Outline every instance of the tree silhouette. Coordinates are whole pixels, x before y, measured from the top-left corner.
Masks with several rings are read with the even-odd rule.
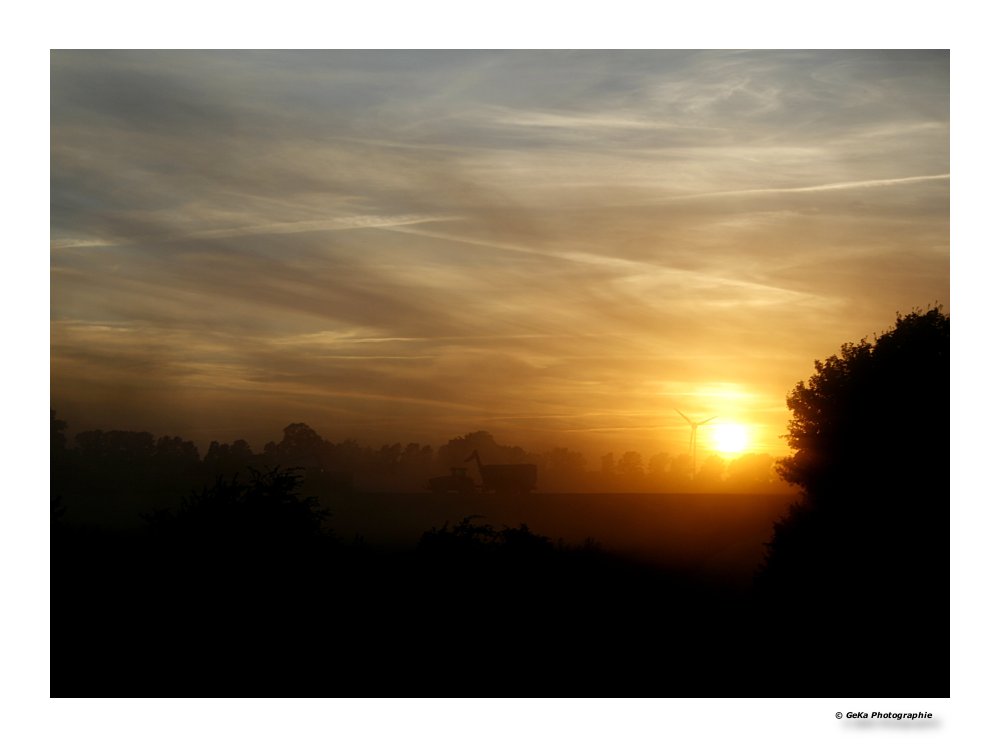
[[[912,499],[947,489],[948,470],[937,456],[948,444],[949,318],[936,307],[924,313],[915,312],[897,319],[896,327],[873,342],[842,345],[841,354],[815,364],[816,372],[807,383],[799,382],[787,400],[793,416],[787,440],[796,453],[779,463],[779,473],[788,481],[804,488],[810,501],[819,504],[832,499],[842,503],[876,490],[885,490],[912,505]]]
[[[66,510],[63,500],[63,492],[66,480],[66,468],[68,460],[65,431],[67,427],[67,422],[55,418],[55,410],[50,410],[50,503],[51,521],[53,525],[59,522],[65,514]]]
[[[50,410],[50,451],[54,453],[58,451],[64,451],[66,448],[66,440],[65,431],[68,425],[65,421],[57,419],[54,410]]]
[[[268,443],[264,448],[268,456],[286,466],[309,468],[323,468],[328,460],[331,447],[315,430],[305,423],[292,423],[284,428],[282,441],[278,444]]]
[[[801,655],[800,646],[821,631],[836,642],[825,647],[823,655],[849,665],[853,656],[877,655],[882,664],[895,671],[896,683],[925,693],[947,687],[948,646],[949,520],[948,463],[939,457],[949,446],[949,319],[938,307],[897,317],[895,328],[870,341],[843,345],[840,354],[815,363],[816,373],[806,382],[799,382],[787,398],[792,417],[787,438],[795,453],[778,464],[779,475],[803,489],[800,502],[776,526],[758,582],[759,597],[787,623],[789,616],[804,621],[784,643],[789,656]],[[907,658],[901,652],[910,644],[920,646],[920,658]],[[894,641],[890,651],[879,648],[888,637]]]
[[[255,463],[255,456],[246,440],[239,439],[230,444],[212,441],[206,453],[203,461],[204,471],[213,476],[235,474],[243,471]]]
[[[717,490],[722,488],[723,482],[723,476],[726,466],[722,458],[717,454],[713,453],[706,457],[699,466],[695,481],[698,487],[702,489],[712,489]]]
[[[616,468],[617,473],[624,477],[631,480],[640,479],[644,474],[642,455],[635,451],[627,451],[618,460]]]
[[[777,479],[775,459],[768,454],[752,453],[742,455],[731,462],[728,467],[726,484],[727,491],[763,491],[771,488],[773,480]]]
[[[660,452],[653,455],[649,458],[648,469],[648,474],[652,477],[659,479],[665,478],[671,458],[669,454],[664,452]]]
[[[490,433],[485,431],[476,431],[461,437],[451,439],[448,443],[438,448],[438,467],[444,469],[455,466],[465,466],[465,461],[473,451],[477,451],[485,464],[515,464],[526,463],[529,459],[529,455],[522,448],[515,446],[506,446],[498,444]]]

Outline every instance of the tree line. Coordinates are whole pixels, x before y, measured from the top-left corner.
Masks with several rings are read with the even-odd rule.
[[[604,455],[598,468],[590,468],[583,453],[559,446],[535,454],[518,446],[501,444],[487,431],[477,431],[453,438],[437,448],[413,442],[368,446],[351,439],[333,443],[304,422],[286,425],[279,441],[270,441],[256,452],[244,438],[228,443],[212,441],[203,456],[194,442],[177,436],[156,436],[148,432],[116,430],[90,430],[77,433],[71,442],[66,435],[68,424],[50,411],[52,494],[58,511],[72,509],[72,517],[113,523],[134,519],[138,512],[154,509],[224,477],[281,467],[301,470],[307,490],[325,495],[353,492],[422,492],[432,476],[447,474],[452,467],[471,467],[465,460],[476,450],[484,463],[532,463],[538,466],[540,492],[761,492],[788,489],[775,470],[775,459],[765,454],[746,454],[727,463],[715,454],[703,459],[697,474],[692,478],[688,455],[655,454],[646,459],[638,451]],[[478,480],[473,466],[469,473]]]

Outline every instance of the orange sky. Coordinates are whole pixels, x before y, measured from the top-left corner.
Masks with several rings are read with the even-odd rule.
[[[947,52],[659,52],[52,53],[51,61],[51,310],[52,406],[73,428],[140,429],[207,442],[245,437],[258,449],[291,421],[305,421],[331,440],[438,443],[473,430],[488,429],[502,442],[537,448],[558,445],[584,450],[593,469],[602,452],[685,453],[689,430],[675,411],[749,425],[752,450],[783,455],[787,392],[842,344],[892,327],[896,313],[949,301],[949,58]]]

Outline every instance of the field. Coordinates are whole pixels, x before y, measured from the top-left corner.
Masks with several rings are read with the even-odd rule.
[[[475,514],[494,527],[527,525],[531,531],[568,544],[580,544],[589,538],[597,541],[603,550],[662,567],[682,569],[701,576],[725,578],[740,585],[748,584],[763,555],[764,543],[770,539],[773,525],[795,498],[779,494],[533,494],[523,495],[385,494],[371,493],[328,498],[324,503],[331,511],[330,521],[334,531],[346,541],[360,535],[372,547],[405,549],[414,546],[424,532]]]

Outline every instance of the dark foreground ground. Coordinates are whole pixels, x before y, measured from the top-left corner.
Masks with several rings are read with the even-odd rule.
[[[54,526],[52,553],[52,696],[948,696],[947,630],[906,613],[886,617],[882,609],[852,603],[850,589],[826,603],[797,604],[795,597],[762,599],[752,583],[773,523],[787,508],[787,495],[467,495],[343,495],[325,500],[334,536],[295,534],[266,526],[235,532],[204,524],[125,533],[66,525]]]
[[[375,546],[403,549],[414,546],[428,528],[454,524],[465,516],[481,516],[479,521],[498,527],[527,525],[531,531],[574,546],[593,539],[603,550],[643,563],[665,568],[672,568],[748,587],[761,560],[774,523],[795,498],[779,494],[587,494],[468,495],[394,494],[343,495],[326,499],[323,504],[331,510],[334,528],[343,539],[352,540],[356,535]]]

